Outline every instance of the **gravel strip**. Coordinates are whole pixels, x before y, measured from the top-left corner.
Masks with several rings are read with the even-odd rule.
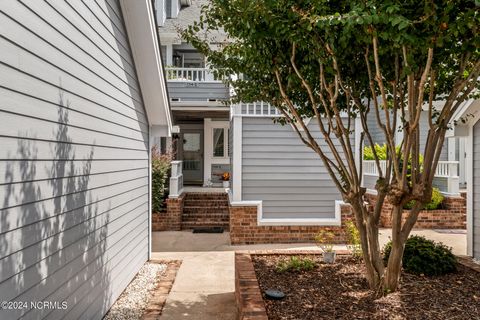
[[[114,304],[104,318],[104,320],[122,320],[120,319],[130,320],[141,319],[152,293],[156,288],[161,277],[165,272],[167,265],[163,264],[147,262],[140,270],[139,272],[133,280],[127,287]]]

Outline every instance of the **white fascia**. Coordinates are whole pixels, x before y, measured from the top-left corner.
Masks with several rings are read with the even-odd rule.
[[[163,68],[159,45],[159,40],[155,23],[153,8],[150,0],[120,0],[120,2],[136,69],[149,124],[153,126],[165,126],[170,136],[172,125],[172,119],[170,105],[168,99],[167,88]]]

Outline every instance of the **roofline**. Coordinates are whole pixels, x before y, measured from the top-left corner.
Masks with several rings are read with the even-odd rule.
[[[136,69],[149,124],[153,126],[167,126],[169,136],[172,128],[172,117],[163,65],[161,57],[159,39],[151,0],[120,0],[121,7]]]

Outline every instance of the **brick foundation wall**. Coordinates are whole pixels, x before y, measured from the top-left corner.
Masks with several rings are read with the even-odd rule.
[[[185,193],[176,198],[169,198],[166,200],[167,208],[166,212],[152,213],[152,231],[176,231],[181,230],[182,220],[183,206],[185,195]]]
[[[257,206],[229,207],[230,213],[230,236],[231,244],[248,244],[279,243],[312,242],[319,230],[328,230],[333,232],[336,236],[334,242],[337,243],[346,243],[346,233],[344,227],[344,223],[349,220],[353,220],[352,208],[348,205],[341,205],[341,216],[342,226],[257,226]]]
[[[461,196],[445,196],[443,203],[445,209],[433,210],[422,210],[419,214],[417,221],[414,228],[421,229],[466,229],[466,199]],[[385,201],[381,215],[381,226],[388,228],[392,227],[391,216],[392,205],[387,201]],[[374,205],[377,196],[373,194],[366,194],[367,200],[370,204]],[[408,210],[404,210],[404,214],[402,216],[402,223],[404,222],[408,214]]]

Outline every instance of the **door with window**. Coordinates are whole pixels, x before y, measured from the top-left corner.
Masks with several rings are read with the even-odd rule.
[[[183,162],[183,170],[184,184],[197,185],[203,184],[203,130],[186,130],[180,134],[179,153],[179,157]]]

